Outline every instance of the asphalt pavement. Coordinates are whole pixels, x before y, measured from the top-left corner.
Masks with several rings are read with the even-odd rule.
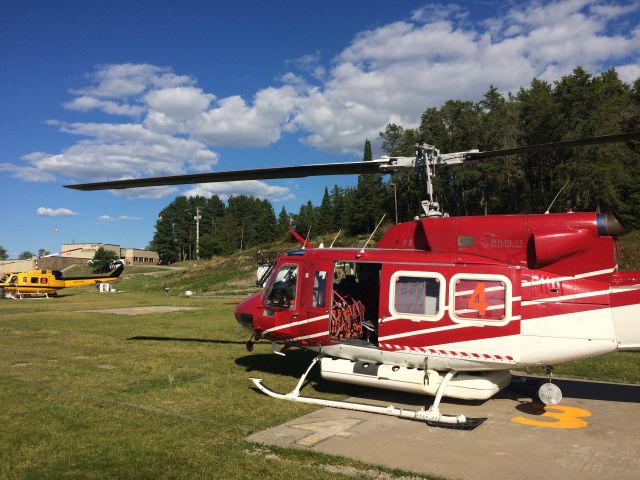
[[[325,453],[350,457],[365,462],[421,473],[430,473],[453,479],[554,479],[640,479],[640,386],[560,379],[553,380],[562,389],[563,401],[555,407],[545,407],[532,401],[531,395],[536,379],[529,378],[522,386],[518,381],[524,377],[515,377],[513,385],[486,402],[472,402],[443,399],[440,410],[446,414],[463,414],[469,417],[487,417],[486,421],[473,430],[467,431],[430,427],[420,422],[373,414],[330,408],[323,408],[289,422],[252,435],[247,439],[253,442],[312,450]],[[416,409],[430,404],[434,398],[371,389],[349,400],[361,403]],[[313,391],[307,387],[301,394],[313,396]],[[283,401],[265,397],[264,401]]]

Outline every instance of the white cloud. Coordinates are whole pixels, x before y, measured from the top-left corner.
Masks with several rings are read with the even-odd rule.
[[[59,127],[62,132],[89,138],[81,140],[56,155],[37,151],[22,158],[30,166],[6,168],[23,177],[40,175],[47,180],[58,177],[67,177],[90,181],[131,178],[145,176],[177,175],[188,169],[199,171],[207,171],[218,162],[218,154],[209,150],[203,143],[152,131],[139,124],[72,123],[74,124],[60,123]]]
[[[119,221],[138,221],[143,219],[141,217],[122,215],[116,216],[114,217],[106,214],[102,214],[96,219],[96,223],[105,223]]]
[[[85,112],[96,109],[97,110],[101,110],[107,113],[116,115],[137,116],[144,112],[144,108],[140,106],[136,106],[123,103],[119,103],[109,100],[101,100],[95,97],[85,95],[83,96],[77,97],[71,101],[64,103],[63,106],[68,109]]]
[[[11,172],[15,177],[28,182],[49,182],[55,180],[56,176],[43,171],[36,167],[26,167],[8,163],[0,163],[0,171]],[[36,156],[42,153],[41,152],[35,152],[29,155]]]
[[[99,66],[92,74],[88,75],[89,80],[94,84],[90,87],[73,90],[74,94],[111,98],[123,98],[142,95],[146,91],[153,88],[168,88],[192,85],[194,81],[191,77],[174,74],[170,68],[146,64],[110,64]]]
[[[192,87],[177,87],[168,89],[154,90],[145,96],[145,100],[153,112],[158,112],[163,114],[172,119],[185,122],[191,120],[197,115],[208,108],[209,104],[215,99],[215,95],[204,93],[201,89]]]
[[[74,216],[78,215],[78,213],[69,209],[65,208],[61,208],[53,209],[45,207],[39,207],[37,210],[37,215],[47,217],[55,217]]]
[[[158,186],[156,187],[151,187],[137,188],[114,190],[110,190],[111,193],[117,196],[141,199],[158,199],[173,195],[179,191],[176,187],[168,186]]]
[[[624,65],[616,67],[616,69],[619,75],[620,79],[627,83],[631,84],[635,81],[640,78],[640,61],[639,63]]]
[[[528,86],[534,77],[553,81],[580,65],[595,73],[617,65],[622,79],[631,83],[640,73],[640,27],[629,24],[628,17],[640,10],[640,1],[614,3],[596,0],[557,0],[519,4],[482,22],[470,22],[467,10],[459,5],[428,5],[407,14],[407,18],[354,34],[353,40],[327,65],[323,65],[319,50],[286,63],[293,70],[284,74],[276,85],[262,87],[253,95],[220,97],[197,86],[195,78],[174,73],[170,68],[146,64],[101,65],[87,77],[87,86],[72,90],[73,97],[64,108],[87,113],[98,110],[109,114],[130,116],[130,122],[98,123],[90,122],[70,123],[55,121],[49,123],[65,133],[79,137],[75,143],[58,153],[34,152],[23,157],[24,164],[0,163],[0,169],[27,181],[47,181],[64,177],[90,181],[147,176],[172,175],[210,170],[220,160],[215,147],[262,147],[278,142],[285,132],[300,132],[303,143],[328,152],[361,152],[365,137],[373,141],[389,122],[414,127],[426,107],[440,105],[447,99],[478,100],[491,84],[504,93]],[[154,190],[118,191],[119,195],[156,198],[176,191],[175,187],[159,187]],[[274,191],[260,191],[267,199],[291,193]],[[199,186],[189,191],[205,191]]]
[[[250,195],[265,199],[285,201],[293,199],[294,197],[289,188],[270,185],[260,181],[254,180],[248,181],[199,184],[188,190],[183,194],[188,197],[199,196],[210,197],[216,194],[223,199],[227,199],[231,195]]]
[[[239,96],[233,96],[220,99],[213,108],[203,112],[187,124],[194,136],[209,144],[219,146],[257,147],[266,146],[279,140],[283,131],[291,120],[291,116],[301,101],[297,88],[291,85],[285,85],[281,87],[271,87],[260,90],[256,93],[252,106]]]
[[[394,22],[372,30],[360,32],[338,56],[326,82],[308,95],[299,107],[295,120],[308,134],[304,140],[307,144],[326,150],[338,152],[361,152],[364,138],[375,139],[388,123],[393,122],[413,127],[427,106],[440,106],[447,98],[478,100],[492,83],[504,92],[526,87],[534,77],[555,80],[568,73],[579,64],[595,73],[616,64],[619,59],[634,58],[621,64],[623,79],[630,80],[640,62],[640,35],[637,29],[624,34],[606,33],[610,22],[624,20],[626,13],[640,9],[640,4],[635,2],[616,8],[607,3],[589,0],[530,3],[512,8],[503,16],[490,19],[483,26],[467,23],[465,12],[458,6],[429,5],[413,12],[412,20]]]

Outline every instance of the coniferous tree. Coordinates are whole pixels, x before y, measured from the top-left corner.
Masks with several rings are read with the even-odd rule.
[[[288,228],[290,225],[290,217],[286,210],[284,206],[283,206],[278,216],[277,225],[278,223],[278,238],[288,238],[289,234]]]
[[[427,106],[416,129],[389,124],[379,136],[381,150],[391,156],[414,156],[416,143],[430,143],[444,153],[477,149],[489,150],[545,143],[620,132],[640,130],[640,78],[631,85],[623,83],[613,69],[594,76],[579,66],[570,74],[551,84],[537,79],[514,95],[501,93],[492,84],[479,102],[451,99],[439,107]],[[615,210],[628,226],[640,228],[640,142],[631,142],[541,151],[454,166],[438,166],[434,180],[436,201],[451,215],[473,215],[491,213],[543,212],[566,183],[551,211],[561,211],[569,207],[579,210]],[[424,172],[393,173],[384,183],[380,176],[361,175],[356,186],[326,188],[320,206],[304,203],[297,214],[289,215],[283,207],[277,219],[269,202],[246,196],[231,197],[225,205],[217,196],[207,199],[178,197],[160,213],[151,245],[166,262],[192,258],[195,252],[195,207],[201,211],[201,254],[224,254],[286,236],[289,223],[304,237],[311,226],[311,236],[344,229],[353,234],[369,233],[385,211],[391,224],[395,216],[392,182],[397,193],[399,222],[421,214],[420,201],[427,198]],[[365,139],[363,161],[372,159],[372,143]]]
[[[317,234],[325,234],[336,230],[335,225],[333,208],[330,195],[326,186],[325,188],[321,204],[318,210],[318,227]]]

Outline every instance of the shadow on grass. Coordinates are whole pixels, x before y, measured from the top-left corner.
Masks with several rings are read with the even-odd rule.
[[[286,357],[273,354],[256,354],[240,357],[235,360],[236,364],[245,368],[245,372],[259,372],[291,377],[291,390],[295,387],[297,379],[301,377],[313,359],[318,354],[308,351],[295,349],[286,352]],[[367,389],[360,386],[343,383],[328,381],[321,378],[319,365],[317,365],[310,372],[302,389],[301,395],[305,396],[304,390],[312,389],[315,393],[320,393],[355,396],[360,394]],[[269,387],[266,381],[265,386]]]
[[[179,342],[191,342],[202,343],[225,344],[236,344],[243,345],[246,343],[242,341],[220,340],[210,339],[188,338],[172,337],[150,336],[136,336],[127,338],[128,341],[156,341]]]

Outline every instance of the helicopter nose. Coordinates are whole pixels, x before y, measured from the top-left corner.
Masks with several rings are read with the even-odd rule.
[[[253,319],[253,315],[249,313],[239,312],[236,309],[235,315],[236,319],[240,324],[251,332],[255,331],[254,330]]]
[[[247,329],[252,333],[255,331],[255,326],[254,322],[258,304],[261,296],[260,294],[256,294],[242,301],[236,308],[234,314],[238,323]]]

